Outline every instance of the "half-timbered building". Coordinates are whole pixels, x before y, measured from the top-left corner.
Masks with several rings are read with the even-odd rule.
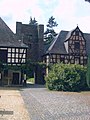
[[[48,49],[44,51],[44,39],[43,41],[44,26],[42,25],[37,25],[37,26],[26,24],[22,24],[21,22],[17,22],[16,25],[16,34],[14,34],[11,30],[1,18],[0,19],[0,64],[13,66],[20,66],[23,64],[25,64],[27,59],[34,63],[41,62],[43,57],[43,61],[48,64],[51,63],[60,63],[60,62],[73,64],[77,64],[86,65],[87,63],[88,54],[90,53],[90,34],[86,33],[84,33],[80,30],[78,26],[73,30],[71,31],[61,31],[50,45]],[[1,70],[0,68],[0,85],[17,85],[22,84],[22,74],[21,70],[17,70],[5,69]],[[35,83],[41,84],[45,83],[44,79],[43,78],[43,72],[40,68],[36,66],[34,73],[35,79]]]
[[[51,44],[50,46],[43,57],[44,62],[48,63],[46,64],[53,63],[57,63],[61,62],[65,63],[76,64],[86,65],[87,63],[87,59],[88,55],[90,52],[90,46],[89,48],[90,42],[90,34],[84,33],[80,30],[78,26],[73,30],[71,31],[61,31],[55,39]]]
[[[25,64],[26,60],[26,58],[27,46],[22,42],[21,42],[11,30],[1,18],[0,19],[0,63],[5,66],[6,65],[16,66],[20,66],[21,64]],[[22,84],[21,73],[22,75],[21,71],[17,71],[8,69],[6,70],[0,71],[0,84],[3,85],[21,84]]]

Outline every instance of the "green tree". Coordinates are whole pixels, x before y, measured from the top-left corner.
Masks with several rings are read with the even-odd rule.
[[[87,82],[89,89],[90,87],[90,56],[89,54],[88,58],[87,71]]]
[[[55,20],[56,19],[52,16],[51,16],[48,21],[48,22],[47,26],[46,24],[47,28],[44,34],[44,40],[46,44],[50,44],[53,40],[54,38],[57,34],[54,29],[55,26],[56,28],[58,24],[57,23]]]
[[[35,18],[33,20],[32,17],[30,17],[29,25],[38,25],[38,24]]]
[[[86,0],[84,1],[90,2],[90,0]]]

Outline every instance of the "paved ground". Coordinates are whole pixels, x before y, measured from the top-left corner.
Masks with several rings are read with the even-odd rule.
[[[23,100],[21,96],[20,92],[17,88],[1,87],[0,90],[0,97],[1,95],[0,102],[0,120],[30,120],[28,112],[26,108]]]
[[[31,120],[90,120],[90,92],[74,93],[76,92],[55,92],[49,91],[45,88],[42,86],[35,85],[31,85],[30,88],[22,89],[21,94],[23,98],[29,113],[30,117]]]

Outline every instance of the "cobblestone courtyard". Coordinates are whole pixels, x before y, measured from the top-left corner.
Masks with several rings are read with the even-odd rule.
[[[1,94],[0,103],[0,108],[4,108],[5,109],[5,113],[3,116],[1,112],[0,115],[0,120],[90,120],[90,92],[79,92],[81,93],[73,92],[59,92],[51,91],[47,90],[44,86],[36,85],[30,85],[25,88],[19,88],[21,89],[16,88],[16,89],[11,88],[5,89],[0,89],[0,96]],[[11,115],[7,114],[8,112],[12,113]],[[21,92],[21,96],[20,94]],[[2,109],[1,110],[2,112]]]
[[[49,91],[45,88],[42,86],[34,85],[36,86],[31,85],[30,88],[22,89],[21,94],[23,98],[29,113],[31,120],[90,120],[90,92],[83,92],[79,93],[75,92],[61,92]]]

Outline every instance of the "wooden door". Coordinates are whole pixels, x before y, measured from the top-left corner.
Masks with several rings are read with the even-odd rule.
[[[13,79],[12,84],[18,85],[19,83],[19,73],[13,73]]]

